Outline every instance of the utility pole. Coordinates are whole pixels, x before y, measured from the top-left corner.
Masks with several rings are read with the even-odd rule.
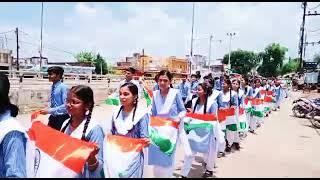
[[[17,71],[19,71],[19,38],[18,34],[19,30],[18,32],[18,26],[15,31],[16,35],[16,49],[17,63],[16,62],[17,66]]]
[[[227,33],[228,36],[230,36],[229,45],[229,49],[228,64],[228,68],[230,74],[231,71],[231,65],[230,61],[231,51],[231,44],[232,36],[235,36],[237,34],[233,32],[234,33]]]
[[[43,23],[43,3],[42,1],[41,15],[41,33],[40,37],[41,35],[40,40],[40,71],[42,67],[42,47],[43,49],[42,42],[42,37]]]
[[[208,65],[210,71],[211,59],[211,45],[213,37],[214,36],[210,35],[209,44],[209,50],[208,61]]]
[[[302,3],[304,11],[303,9],[303,17],[301,31],[300,43],[299,52],[300,57],[298,58],[300,58],[299,69],[302,70],[303,64],[303,60],[302,58],[303,54],[304,40],[304,33],[305,21],[306,11],[307,3],[306,1]]]
[[[190,76],[191,74],[191,66],[192,68],[191,62],[193,59],[193,38],[194,24],[194,14],[195,2],[193,2],[193,6],[192,21],[192,25],[191,40],[191,46],[190,53],[189,68],[190,66],[189,70]]]
[[[144,74],[144,49],[142,49],[142,70]]]

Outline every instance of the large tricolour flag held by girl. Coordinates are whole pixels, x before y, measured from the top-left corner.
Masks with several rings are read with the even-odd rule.
[[[37,178],[71,178],[78,177],[82,172],[87,159],[92,151],[96,148],[95,144],[87,142],[74,138],[73,138],[68,135],[53,129],[45,125],[38,121],[34,121],[27,133],[29,138],[27,144],[26,154],[27,170],[27,177],[32,178],[36,177]],[[37,115],[33,114],[33,118]]]
[[[184,128],[187,134],[191,149],[195,152],[205,153],[208,152],[209,147],[210,143],[212,143],[211,139],[213,138],[214,134],[214,129],[218,122],[217,123],[218,117],[213,114],[206,114],[188,113],[185,118],[184,121]]]
[[[179,123],[176,122],[168,118],[153,116],[151,116],[151,120],[149,130],[149,137],[151,141],[151,145],[158,147],[159,150],[169,156],[175,151],[177,138],[178,135]]]
[[[104,154],[103,152],[104,160],[104,172],[106,177],[115,178],[119,178],[138,177],[140,168],[143,164],[143,158],[141,155],[142,149],[148,145],[148,143],[146,140],[138,138],[132,138],[123,136],[115,135],[106,135],[104,143]]]

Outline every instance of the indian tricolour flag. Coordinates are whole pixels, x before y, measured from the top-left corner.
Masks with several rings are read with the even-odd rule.
[[[238,128],[239,126],[239,131],[244,132],[244,131],[248,131],[248,124],[246,114],[246,110],[243,108],[239,108],[238,121],[239,125]]]
[[[106,135],[104,143],[104,154],[103,152],[104,160],[104,172],[106,177],[115,178],[121,178],[138,177],[141,172],[141,167],[143,170],[143,164],[144,166],[143,159],[141,153],[144,147],[146,147],[148,144],[146,140],[139,138],[132,138],[123,136],[115,135]]]
[[[218,120],[220,124],[222,130],[225,131],[226,129],[226,117],[227,113],[225,109],[219,109],[217,115],[218,113]]]
[[[147,105],[148,106],[150,106],[152,104],[152,100],[153,94],[151,90],[145,86],[144,86],[143,90],[145,101],[146,99]]]
[[[209,147],[210,143],[212,143],[211,139],[213,138],[214,134],[214,129],[216,125],[218,118],[213,114],[206,114],[188,113],[186,116],[184,126],[185,132],[186,130],[187,135],[192,151],[197,152],[204,153],[208,152]]]
[[[52,178],[56,177],[61,178],[70,178],[79,177],[83,170],[83,168],[91,152],[96,148],[95,144],[83,141],[72,137],[59,131],[57,131],[43,124],[39,121],[35,121],[30,128],[27,133],[28,135],[28,139],[26,151],[27,173],[27,177],[32,178]],[[36,114],[33,114],[33,118],[35,118]]]
[[[108,97],[105,101],[105,104],[109,105],[113,105],[118,106],[120,105],[120,100],[118,96],[114,93],[109,96]]]
[[[268,96],[265,96],[263,101],[265,105],[266,105],[264,110],[265,112],[269,112],[273,106],[273,105],[275,102],[272,97]]]
[[[263,100],[258,98],[255,98],[251,100],[251,105],[252,103],[253,108],[252,112],[251,112],[254,117],[263,118],[264,116],[264,111]]]
[[[180,124],[176,122],[169,118],[159,117],[155,116],[151,116],[151,120],[149,130],[149,136],[152,145],[157,147],[160,151],[169,156],[175,151],[178,133],[179,125]]]
[[[226,129],[230,131],[237,131],[238,127],[237,129],[237,122],[238,122],[236,118],[237,118],[236,115],[235,108],[230,108],[232,107],[225,109],[226,117]]]

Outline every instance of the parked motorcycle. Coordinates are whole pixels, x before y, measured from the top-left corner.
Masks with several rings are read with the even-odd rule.
[[[312,99],[311,100],[304,98],[300,98],[294,101],[293,102],[293,109],[292,107],[293,115],[296,117],[302,118],[306,118],[310,119],[312,125],[317,128],[320,128],[320,98]]]

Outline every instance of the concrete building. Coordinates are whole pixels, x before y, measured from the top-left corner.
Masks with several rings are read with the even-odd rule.
[[[10,70],[12,66],[12,50],[4,49],[0,49],[0,70]]]

